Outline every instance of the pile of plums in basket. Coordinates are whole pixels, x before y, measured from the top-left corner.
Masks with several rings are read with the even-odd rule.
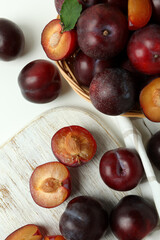
[[[152,121],[156,122],[160,122],[160,95],[159,91],[160,85],[160,19],[160,3],[155,0],[145,0],[141,1],[137,0],[100,0],[84,1],[78,0],[79,4],[82,4],[82,11],[74,28],[68,31],[63,31],[63,22],[59,19],[53,19],[43,29],[41,42],[44,50],[48,57],[53,60],[65,60],[72,63],[70,67],[79,85],[83,87],[85,86],[89,87],[89,93],[90,99],[95,108],[105,114],[112,115],[117,115],[136,110],[142,110],[146,117]],[[61,16],[61,10],[65,1],[64,0],[58,1],[54,0],[57,11]]]
[[[44,240],[96,240],[101,239],[105,234],[107,237],[107,231],[109,226],[116,237],[121,240],[138,240],[142,239],[154,230],[158,222],[158,215],[153,205],[140,196],[131,194],[122,198],[113,208],[110,213],[106,209],[105,203],[91,196],[81,195],[70,199],[64,211],[59,220],[59,230],[61,235],[42,236],[41,227],[33,224],[26,225],[18,229],[9,235],[5,240],[41,240],[44,236]],[[64,202],[70,195],[72,191],[71,188],[70,168],[78,167],[91,161],[96,154],[97,146],[96,142],[92,134],[86,129],[77,125],[71,125],[59,129],[53,136],[51,140],[51,148],[55,157],[59,161],[49,162],[37,166],[31,175],[30,180],[30,189],[31,195],[36,204],[45,208],[53,208],[58,206]],[[127,191],[136,187],[142,179],[144,172],[140,157],[136,152],[128,148],[123,147],[110,150],[104,153],[99,162],[99,176],[104,182],[105,186],[118,191]]]

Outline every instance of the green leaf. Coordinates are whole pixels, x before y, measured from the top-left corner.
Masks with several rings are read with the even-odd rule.
[[[82,10],[82,6],[83,5],[79,4],[78,0],[64,0],[64,2],[61,9],[60,14],[60,19],[63,27],[63,31],[69,31],[73,29],[74,28],[77,21],[79,17]]]

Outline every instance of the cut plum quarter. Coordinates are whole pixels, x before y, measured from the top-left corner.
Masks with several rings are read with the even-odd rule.
[[[61,162],[66,165],[70,167],[75,167],[79,166],[88,162],[92,159],[95,154],[97,149],[97,145],[95,140],[90,132],[86,129],[82,127],[74,125],[70,126],[69,126],[62,128],[56,132],[52,138],[51,143],[52,150],[56,158]]]
[[[65,238],[61,235],[55,235],[51,236],[45,236],[44,240],[65,240]]]
[[[140,94],[140,104],[143,111],[143,112],[147,118],[151,121],[156,122],[160,122],[160,78],[157,78],[153,80],[143,88]]]
[[[43,30],[41,37],[41,43],[43,48],[45,52],[48,57],[49,58],[56,61],[64,59],[70,56],[75,50],[77,46],[77,34],[75,30],[67,31],[63,32],[62,24],[61,23],[60,19],[55,19],[53,20],[47,24]]]
[[[37,226],[33,224],[28,224],[30,225],[26,225],[18,229],[9,235],[5,240],[41,240],[42,238],[42,236],[38,227],[39,226]]]
[[[131,30],[135,30],[145,26],[149,21],[151,17],[152,13],[152,5],[151,0],[129,0],[128,3],[128,21],[129,29]]]
[[[47,208],[52,208],[57,206],[61,204],[69,197],[71,190],[71,186],[70,175],[69,171],[62,163],[56,162],[50,162],[39,166],[35,169],[31,176],[30,181],[30,189],[31,195],[36,204],[37,204],[42,207]]]

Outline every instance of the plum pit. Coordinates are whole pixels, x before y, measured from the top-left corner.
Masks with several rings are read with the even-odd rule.
[[[41,188],[44,192],[49,193],[56,192],[59,187],[61,186],[61,182],[60,181],[56,179],[51,177],[52,178],[49,178],[45,179],[41,185]]]
[[[86,163],[92,159],[96,152],[97,147],[96,142],[91,133],[87,130],[86,129],[79,126],[68,126],[70,127],[65,127],[56,132],[52,138],[51,144],[52,150],[57,159],[64,164],[68,166],[73,167],[79,166],[85,163]]]

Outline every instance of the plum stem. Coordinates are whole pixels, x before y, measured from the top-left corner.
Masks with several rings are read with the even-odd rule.
[[[78,138],[74,136],[72,136],[72,133],[68,133],[66,137],[66,142],[65,140],[66,148],[67,152],[68,152],[72,155],[77,155],[79,154],[81,149],[80,144],[80,142]]]
[[[160,56],[157,54],[155,54],[154,57],[156,59]]]
[[[104,30],[103,33],[104,36],[107,36],[109,34],[108,30]]]

